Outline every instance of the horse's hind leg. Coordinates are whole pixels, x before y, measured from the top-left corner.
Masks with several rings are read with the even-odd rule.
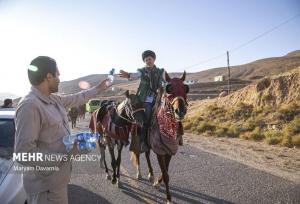
[[[163,180],[163,178],[162,174],[161,174],[154,183],[153,186],[154,188],[159,189],[161,184]]]
[[[148,180],[152,183],[154,182],[154,178],[153,169],[151,164],[150,155],[150,150],[149,150],[145,152],[145,154],[147,162],[149,174],[148,175]]]

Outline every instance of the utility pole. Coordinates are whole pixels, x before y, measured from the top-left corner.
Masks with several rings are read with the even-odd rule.
[[[228,76],[228,93],[229,95],[231,90],[230,83],[230,71],[229,56],[229,51],[227,51],[227,62]]]

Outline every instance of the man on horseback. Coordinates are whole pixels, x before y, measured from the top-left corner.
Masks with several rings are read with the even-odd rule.
[[[147,50],[142,53],[142,58],[145,64],[145,67],[138,69],[136,73],[129,73],[123,70],[120,70],[119,76],[131,80],[135,80],[140,78],[140,83],[137,91],[137,95],[144,104],[145,110],[145,123],[142,128],[142,133],[140,134],[141,144],[141,151],[143,152],[149,150],[149,144],[147,144],[148,132],[148,128],[150,124],[152,113],[153,106],[155,105],[157,93],[157,90],[162,87],[165,80],[164,78],[165,74],[164,75],[165,70],[162,68],[158,68],[154,63],[156,59],[156,55],[152,50]]]

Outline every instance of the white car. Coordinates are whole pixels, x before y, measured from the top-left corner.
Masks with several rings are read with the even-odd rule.
[[[23,182],[22,173],[14,170],[13,166],[20,165],[12,160],[14,148],[15,128],[14,119],[15,111],[12,109],[0,109],[0,204],[22,204],[26,203],[26,194],[23,187]]]

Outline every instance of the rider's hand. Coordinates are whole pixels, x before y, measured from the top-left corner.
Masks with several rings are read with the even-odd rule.
[[[123,70],[120,70],[120,74],[119,72],[118,76],[124,78],[129,78],[130,76],[131,75],[127,72]]]

